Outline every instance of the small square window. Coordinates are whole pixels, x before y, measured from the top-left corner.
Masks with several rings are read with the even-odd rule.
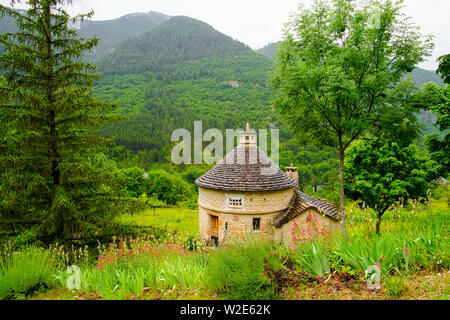
[[[253,230],[255,231],[259,231],[260,229],[260,220],[262,219],[258,218],[253,218]]]
[[[230,198],[229,201],[229,206],[232,207],[242,207],[242,198]]]

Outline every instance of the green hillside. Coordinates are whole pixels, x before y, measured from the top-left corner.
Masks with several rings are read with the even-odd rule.
[[[97,61],[120,45],[123,41],[132,36],[136,36],[147,32],[153,29],[162,23],[170,19],[171,17],[157,12],[150,12],[148,13],[129,14],[118,19],[103,21],[86,21],[82,23],[79,32],[80,36],[87,38],[97,37],[97,38],[101,39],[99,46],[87,57],[92,61]]]
[[[278,43],[270,43],[268,44],[262,48],[257,50],[257,52],[271,59],[275,56],[275,54],[277,47],[280,44]]]
[[[103,75],[114,75],[137,74],[149,71],[159,72],[164,70],[167,65],[175,64],[187,61],[192,61],[206,57],[223,54],[229,52],[236,52],[249,49],[246,45],[214,30],[211,26],[198,20],[182,16],[171,18],[151,31],[143,35],[130,38],[122,43],[113,53],[108,55],[99,62],[99,69]]]
[[[86,38],[91,38],[96,37],[100,39],[100,44],[87,56],[87,60],[95,62],[118,47],[123,41],[132,36],[143,34],[153,29],[162,23],[170,19],[172,17],[156,12],[150,12],[146,13],[138,13],[126,15],[117,19],[102,21],[89,20],[81,22],[78,32],[81,37]],[[5,16],[0,19],[0,33],[15,32],[17,28],[12,18]]]
[[[140,150],[151,150],[152,161],[162,161],[170,152],[170,137],[173,130],[180,128],[191,130],[194,120],[202,120],[205,129],[214,128],[222,129],[242,127],[249,120],[254,127],[261,128],[266,127],[271,123],[277,122],[277,116],[273,113],[269,103],[272,91],[264,84],[272,61],[250,50],[243,50],[236,53],[228,53],[191,62],[186,62],[170,66],[162,73],[148,72],[140,74],[111,76],[104,77],[96,86],[95,93],[97,97],[113,102],[118,102],[120,106],[116,109],[117,113],[128,116],[130,120],[106,128],[102,131],[105,135],[117,137],[117,142],[136,152]]]

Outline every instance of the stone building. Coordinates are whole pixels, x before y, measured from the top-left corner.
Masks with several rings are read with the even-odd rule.
[[[257,138],[256,131],[250,129],[248,123],[246,130],[240,133],[239,145],[227,155],[209,171],[197,179],[195,183],[199,188],[199,223],[200,233],[206,240],[219,244],[236,235],[255,233],[261,234],[266,238],[287,242],[291,240],[291,229],[294,222],[300,223],[305,220],[309,213],[315,213],[319,223],[326,225],[329,229],[334,229],[340,226],[338,219],[338,210],[335,204],[314,198],[302,192],[297,188],[298,180],[298,170],[291,165],[284,173],[257,145]]]

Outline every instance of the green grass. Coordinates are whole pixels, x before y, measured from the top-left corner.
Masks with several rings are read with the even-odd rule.
[[[110,263],[100,269],[90,261],[80,265],[82,290],[75,294],[94,294],[104,299],[149,298],[157,297],[162,299],[206,296],[204,298],[246,299],[275,299],[280,297],[281,284],[279,276],[284,273],[287,261],[294,262],[296,269],[312,276],[322,276],[335,271],[362,277],[366,268],[378,261],[381,265],[383,282],[385,286],[386,297],[390,299],[403,298],[406,294],[414,297],[405,281],[421,272],[444,272],[450,267],[449,252],[448,223],[450,216],[446,197],[433,201],[430,206],[419,206],[397,209],[383,217],[381,238],[374,234],[375,221],[370,210],[361,210],[352,205],[348,206],[348,240],[338,234],[323,246],[307,245],[293,252],[289,247],[258,239],[249,239],[243,242],[230,242],[222,247],[188,251],[189,246],[181,239],[164,242],[153,242],[152,238],[141,238],[112,244],[99,253],[102,257],[112,253],[120,256],[119,246],[128,256],[126,263]],[[12,257],[0,259],[0,298],[27,298],[41,289],[53,286],[52,280],[59,280],[56,288],[48,293],[52,299],[67,297],[66,281],[69,275],[66,271],[67,265],[60,261],[57,272],[48,251],[39,248],[29,252],[25,249]],[[124,215],[119,218],[120,223],[165,228],[173,232],[194,235],[198,234],[198,210],[179,208],[165,208],[146,211],[136,215]],[[158,252],[169,247],[177,251],[160,257]],[[436,294],[444,297],[448,289],[444,283]],[[153,248],[143,256],[133,254]],[[177,248],[183,249],[180,253]]]
[[[282,266],[282,262],[280,252],[282,248],[274,243],[257,238],[250,237],[244,240],[234,242],[230,242],[226,245],[219,248],[209,254],[207,268],[208,272],[208,287],[220,296],[233,300],[268,300],[277,298],[277,289],[270,273],[278,271]]]
[[[0,257],[0,299],[5,299],[26,297],[35,293],[43,288],[51,287],[54,283],[54,274],[56,270],[54,263],[49,252],[40,248],[30,247],[6,257]]]
[[[154,211],[153,209],[147,210],[141,213],[133,215],[124,215],[119,218],[119,221],[125,223],[133,224],[140,226],[167,227],[170,232],[176,232],[181,233],[186,232],[190,235],[193,236],[197,234],[199,230],[199,218],[198,209],[174,208],[158,208]]]

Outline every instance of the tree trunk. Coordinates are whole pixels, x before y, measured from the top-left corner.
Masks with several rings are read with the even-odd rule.
[[[377,218],[376,229],[376,233],[379,237],[381,233],[380,229],[381,225],[381,220],[383,215],[387,210],[389,208],[386,208],[381,211],[377,212]]]
[[[380,232],[381,220],[381,216],[382,216],[380,212],[378,212],[377,215],[376,231],[377,236],[380,236]]]
[[[45,27],[47,28],[46,39],[47,59],[48,67],[47,92],[47,97],[49,105],[49,116],[50,138],[50,157],[52,180],[52,186],[53,196],[55,197],[57,188],[60,184],[59,154],[58,149],[58,134],[56,126],[56,117],[54,88],[54,62],[53,58],[54,54],[53,49],[53,45],[51,29],[52,24],[51,17],[51,7],[49,4],[45,6],[43,15],[45,19]],[[64,218],[63,214],[60,210],[57,214],[56,223],[56,232],[58,237],[62,237],[64,230]],[[54,197],[51,201],[54,202]],[[52,206],[51,202],[50,206]]]
[[[346,224],[345,205],[345,201],[344,180],[344,168],[345,152],[341,142],[340,143],[340,170],[339,174],[340,186],[340,221],[343,227],[343,233],[345,237],[347,236],[346,229]]]

